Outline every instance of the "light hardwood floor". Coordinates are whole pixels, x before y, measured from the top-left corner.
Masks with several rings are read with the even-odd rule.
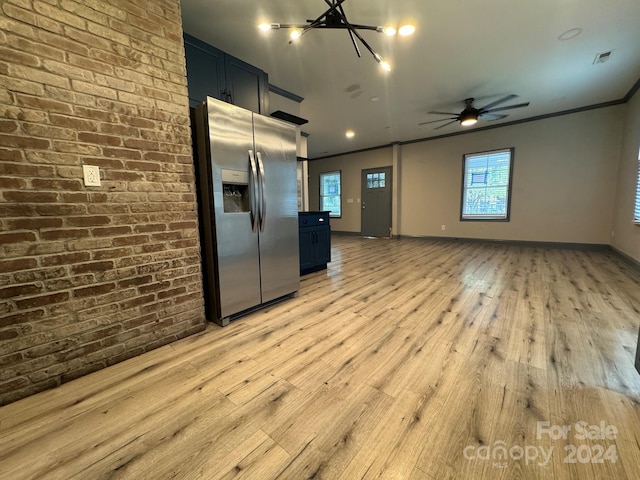
[[[503,480],[525,479],[640,480],[640,377],[633,366],[640,315],[640,278],[607,253],[473,243],[452,243],[405,239],[397,241],[335,236],[330,269],[303,277],[300,296],[237,320],[223,329],[212,324],[202,333],[0,409],[0,479],[14,479],[317,479]],[[579,422],[599,426],[588,429],[595,435],[604,424],[608,438],[585,438]],[[551,437],[567,426],[565,438]]]

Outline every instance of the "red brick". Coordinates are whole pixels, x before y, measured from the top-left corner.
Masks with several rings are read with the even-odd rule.
[[[73,274],[79,274],[93,272],[101,272],[113,269],[114,266],[112,261],[102,261],[98,262],[95,262],[79,264],[74,265],[70,268]]]
[[[142,158],[140,151],[131,149],[117,148],[103,148],[103,155],[107,157],[112,157],[117,158],[137,160]]]
[[[110,111],[100,110],[98,109],[80,106],[75,106],[75,112],[78,117],[90,119],[96,121],[106,122],[110,122],[114,123],[118,121],[118,117],[116,113]],[[109,131],[104,133],[110,133]]]
[[[98,295],[102,295],[113,291],[116,287],[115,283],[110,283],[106,284],[98,285],[86,287],[73,290],[74,296],[79,298],[88,297],[92,297]]]
[[[45,314],[45,310],[41,309],[25,312],[21,312],[3,317],[0,317],[0,328],[22,324],[39,320],[43,318]]]
[[[86,209],[85,205],[72,205],[56,204],[54,205],[38,205],[35,207],[37,214],[45,216],[72,215],[80,215],[86,213]]]
[[[78,135],[78,140],[84,142],[97,144],[101,145],[118,146],[122,145],[122,141],[120,137],[109,135],[105,135],[93,133],[80,132]]]
[[[0,134],[0,146],[9,147],[23,148],[36,149],[46,149],[50,147],[50,141],[45,139],[29,137],[14,135],[10,135]]]
[[[20,218],[7,220],[7,224],[11,230],[21,230],[25,229],[30,230],[36,230],[44,228],[57,228],[62,226],[63,222],[61,218],[43,217],[33,217],[31,218]]]
[[[0,333],[0,341],[9,340],[13,339],[19,336],[20,334],[21,333],[17,330],[14,329],[10,330],[1,330]]]
[[[20,178],[12,178],[0,177],[0,189],[20,189],[26,187],[27,183],[24,179]]]
[[[0,160],[18,162],[23,160],[23,155],[21,150],[8,149],[0,148]]]
[[[42,292],[43,286],[40,284],[28,284],[24,285],[14,286],[0,289],[0,298],[4,299],[37,294]]]
[[[91,231],[94,236],[101,237],[113,236],[127,234],[131,233],[131,227],[127,226],[115,226],[117,227],[92,228]]]
[[[45,257],[41,258],[41,264],[44,266],[67,265],[79,263],[86,262],[90,260],[91,256],[88,252],[76,252],[72,253],[67,253]]]
[[[0,119],[0,132],[3,133],[8,133],[17,132],[19,129],[19,123],[13,120],[4,120]]]
[[[11,202],[30,203],[55,203],[58,197],[56,193],[35,192],[25,191],[4,191],[3,194],[4,199]]]
[[[126,237],[117,237],[113,239],[114,246],[137,245],[146,243],[150,240],[148,235],[131,235]]]
[[[153,277],[150,275],[145,275],[143,276],[133,277],[119,282],[119,287],[124,289],[133,286],[145,285],[153,281]]]
[[[124,257],[129,256],[133,253],[130,248],[126,248],[115,248],[107,250],[102,250],[94,251],[92,255],[94,260],[114,259],[118,259]]]
[[[148,295],[134,298],[134,299],[124,301],[120,304],[122,309],[125,310],[154,302],[155,300],[155,294],[150,294]]]
[[[44,179],[32,179],[32,186],[39,190],[80,190],[84,188],[80,180]]]
[[[0,233],[0,245],[12,244],[26,242],[33,242],[37,239],[35,234],[31,232],[13,232],[11,233]]]
[[[61,303],[67,301],[70,297],[68,292],[62,292],[58,293],[40,296],[22,300],[19,300],[15,302],[19,309],[23,310],[38,307],[47,306],[52,304]]]
[[[89,236],[89,231],[85,229],[61,229],[59,230],[50,230],[42,231],[40,235],[45,240],[52,240],[71,239],[84,238]]]
[[[80,217],[70,217],[66,218],[67,224],[71,226],[85,227],[103,225],[110,225],[111,221],[110,217],[106,216],[82,216]]]

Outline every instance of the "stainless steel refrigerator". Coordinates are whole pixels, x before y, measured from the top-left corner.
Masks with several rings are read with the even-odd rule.
[[[227,325],[229,320],[263,305],[297,293],[299,286],[299,259],[297,205],[296,148],[296,127],[276,119],[260,115],[239,107],[208,97],[195,111],[198,166],[199,195],[208,318],[221,325]]]

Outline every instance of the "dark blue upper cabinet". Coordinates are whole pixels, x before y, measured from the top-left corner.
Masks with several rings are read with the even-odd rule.
[[[255,112],[268,115],[268,76],[265,72],[185,33],[185,50],[189,98],[191,107],[195,107],[203,101],[207,95],[245,108]]]

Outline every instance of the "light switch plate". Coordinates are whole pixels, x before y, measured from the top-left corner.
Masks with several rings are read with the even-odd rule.
[[[84,182],[85,186],[101,186],[99,167],[90,165],[83,165]]]

